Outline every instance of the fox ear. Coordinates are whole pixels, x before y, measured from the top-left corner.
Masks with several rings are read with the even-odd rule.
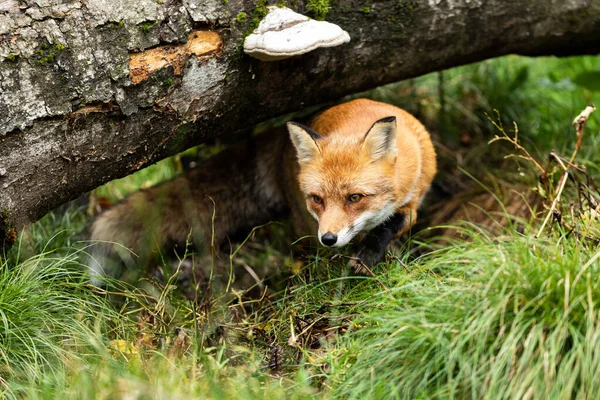
[[[296,150],[299,162],[303,163],[311,161],[320,151],[316,141],[323,138],[320,135],[311,129],[301,124],[294,122],[288,122],[287,127],[290,134],[291,140]]]
[[[397,150],[396,138],[397,134],[396,116],[391,116],[379,120],[374,123],[365,136],[363,140],[363,149],[372,159],[377,160],[384,158],[392,158],[396,156]]]

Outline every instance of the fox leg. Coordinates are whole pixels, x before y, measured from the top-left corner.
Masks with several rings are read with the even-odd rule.
[[[402,213],[405,217],[405,223],[403,227],[399,229],[395,238],[399,238],[410,230],[415,224],[417,220],[417,209],[415,208],[406,207],[399,210],[398,213]]]
[[[352,262],[356,272],[361,273],[366,272],[360,262],[364,263],[368,267],[375,265],[384,259],[386,249],[391,241],[395,238],[399,237],[408,231],[413,226],[416,221],[417,212],[415,208],[404,207],[396,212],[390,219],[368,232],[361,242],[359,243],[357,257],[360,261]]]

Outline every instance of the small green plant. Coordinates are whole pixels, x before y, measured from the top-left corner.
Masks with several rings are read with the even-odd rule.
[[[36,53],[37,53],[36,63],[40,65],[51,63],[55,62],[55,57],[62,51],[66,49],[66,46],[60,43],[55,43],[55,44],[43,42],[40,45]]]
[[[315,19],[320,20],[325,20],[326,17],[330,9],[330,0],[308,0],[307,5],[307,11],[311,13]]]
[[[124,26],[124,22],[125,21],[121,20],[117,22],[113,21],[110,21],[105,24],[106,27],[114,29],[119,29],[123,27]]]
[[[255,5],[255,7],[251,15],[252,19],[247,34],[250,34],[259,24],[262,19],[267,15],[268,11],[268,4],[269,6],[268,0],[258,0]]]
[[[247,15],[245,12],[241,11],[236,15],[235,21],[236,23],[243,24],[247,19]]]
[[[364,6],[362,10],[364,12],[362,13],[369,14],[371,12],[371,8],[367,6]]]
[[[158,25],[158,22],[156,21],[147,21],[140,23],[138,26],[142,32],[146,33],[150,31],[153,28]]]
[[[18,61],[20,57],[19,54],[11,53],[6,57],[6,61],[13,63],[14,63]]]

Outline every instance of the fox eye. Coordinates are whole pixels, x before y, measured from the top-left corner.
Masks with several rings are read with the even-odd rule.
[[[319,205],[323,204],[323,199],[320,197],[316,195],[310,195],[311,200],[315,203]]]
[[[353,194],[348,197],[348,202],[351,203],[356,203],[360,201],[364,196],[360,194]]]

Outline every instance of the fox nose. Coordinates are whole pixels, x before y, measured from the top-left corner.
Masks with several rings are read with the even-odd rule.
[[[325,233],[327,234],[322,235],[321,240],[322,243],[327,246],[333,246],[337,241],[337,236],[330,232]]]

